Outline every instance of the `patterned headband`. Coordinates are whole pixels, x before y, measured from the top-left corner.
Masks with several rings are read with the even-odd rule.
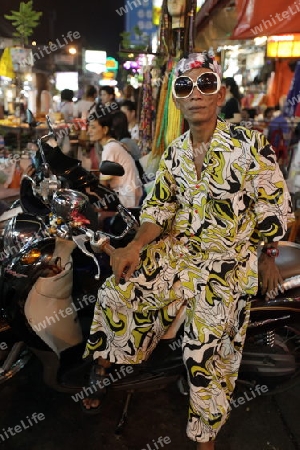
[[[216,73],[221,77],[222,76],[221,67],[217,62],[214,56],[214,53],[210,51],[205,51],[201,53],[193,53],[189,54],[187,58],[182,59],[176,64],[174,72],[175,76],[179,76],[183,74],[183,73],[192,69],[197,68],[203,67],[211,70]]]

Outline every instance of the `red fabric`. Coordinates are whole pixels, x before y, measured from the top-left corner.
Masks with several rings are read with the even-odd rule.
[[[275,76],[269,86],[267,94],[268,100],[267,105],[272,107],[276,106],[279,102],[279,100],[283,95],[287,95],[289,91],[294,75],[289,65],[290,60],[285,60],[281,59],[276,61],[275,66]]]
[[[300,6],[299,2],[288,2],[285,0],[274,0],[270,1],[256,0],[236,0],[237,18],[237,24],[230,39],[252,39],[258,36],[268,36],[282,34],[292,34],[300,32],[300,25],[299,20],[300,10]]]

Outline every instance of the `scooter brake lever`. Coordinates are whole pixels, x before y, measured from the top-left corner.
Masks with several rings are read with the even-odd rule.
[[[98,261],[93,253],[88,251],[88,250],[85,245],[89,240],[88,236],[85,234],[81,234],[83,235],[73,236],[72,237],[73,241],[74,241],[80,250],[85,254],[93,259],[97,267],[98,272],[97,273],[95,276],[95,279],[99,280],[100,278],[100,267]]]

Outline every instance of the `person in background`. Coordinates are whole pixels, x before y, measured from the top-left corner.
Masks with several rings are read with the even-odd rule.
[[[133,102],[135,102],[135,88],[130,84],[129,84],[125,86],[123,90],[123,100],[129,100]]]
[[[271,107],[267,107],[264,111],[263,114],[263,118],[266,124],[269,124],[271,120],[272,120],[274,116],[275,108]]]
[[[89,116],[88,134],[91,142],[100,143],[103,148],[101,161],[107,160],[118,163],[124,168],[125,174],[122,176],[108,176],[100,175],[100,182],[118,193],[121,202],[125,207],[129,208],[138,206],[143,194],[142,183],[139,177],[135,162],[130,154],[117,140],[113,131],[113,118],[114,114],[109,111],[103,115],[103,106],[100,112],[97,110]]]
[[[74,105],[73,103],[74,91],[69,89],[65,89],[61,91],[61,98],[60,111],[62,115],[65,122],[69,122],[73,119],[74,115]]]
[[[143,184],[147,183],[148,179],[141,164],[139,160],[141,157],[141,151],[136,141],[132,139],[130,134],[128,130],[128,122],[126,114],[122,111],[117,111],[113,116],[113,122],[112,126],[114,136],[124,147],[131,155],[133,158],[141,180]],[[145,198],[145,191],[143,196]]]
[[[112,126],[114,137],[124,145],[135,161],[139,160],[141,157],[141,151],[135,140],[132,139],[128,127],[128,122],[126,114],[121,110],[113,114],[113,121]]]
[[[267,137],[268,135],[269,124],[271,119],[272,119],[275,109],[272,107],[266,107],[263,112],[256,115],[253,125],[253,128],[258,131],[262,133]]]
[[[139,125],[137,121],[136,114],[136,104],[130,100],[126,100],[122,102],[121,107],[121,111],[123,111],[126,115],[128,122],[128,128],[132,139],[139,141]]]
[[[290,135],[290,126],[287,118],[284,113],[284,109],[286,98],[286,96],[282,96],[279,100],[279,104],[277,108],[280,114],[275,115],[275,109],[271,110],[269,114],[268,121],[269,119],[268,128],[268,139],[272,145],[277,146],[282,136],[285,145],[289,145]],[[273,140],[273,135],[275,137]]]
[[[221,111],[223,118],[228,119],[233,119],[235,114],[239,114],[241,110],[241,96],[238,85],[233,77],[227,77],[223,83],[225,84],[226,90],[225,104],[222,106]]]
[[[83,99],[79,100],[78,102],[74,104],[74,118],[82,118],[86,119],[88,115],[96,104],[97,91],[95,87],[92,85],[88,85],[85,90],[85,94]]]
[[[250,114],[248,109],[247,108],[243,108],[241,111],[241,119],[244,121],[246,121],[250,119]]]
[[[116,102],[115,92],[114,88],[111,86],[105,85],[100,87],[100,99],[99,99],[102,106],[109,107],[113,102],[114,106],[118,105],[117,100]],[[117,108],[113,108],[114,110]]]

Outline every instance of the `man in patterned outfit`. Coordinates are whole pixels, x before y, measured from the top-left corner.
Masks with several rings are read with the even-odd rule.
[[[225,122],[217,117],[217,110],[224,102],[225,88],[221,86],[219,66],[211,53],[191,54],[176,65],[173,87],[173,99],[189,124],[190,130],[174,141],[167,149],[161,159],[154,186],[143,204],[140,228],[132,242],[126,248],[114,250],[111,260],[114,275],[107,280],[99,292],[89,339],[84,356],[93,355],[100,365],[99,373],[103,375],[111,363],[126,364],[138,364],[147,359],[170,325],[183,303],[187,305],[183,343],[183,355],[188,375],[190,402],[187,430],[188,437],[197,442],[197,450],[213,450],[215,438],[228,416],[230,401],[239,369],[249,315],[249,297],[257,292],[259,271],[263,292],[274,292],[282,280],[272,255],[276,254],[277,242],[285,234],[290,213],[290,199],[285,182],[275,159],[274,151],[261,133]],[[271,251],[262,255],[257,264],[257,243],[265,240],[265,248],[272,247]],[[100,400],[86,399],[84,403],[86,410],[97,407]],[[120,276],[126,268],[125,282]]]

